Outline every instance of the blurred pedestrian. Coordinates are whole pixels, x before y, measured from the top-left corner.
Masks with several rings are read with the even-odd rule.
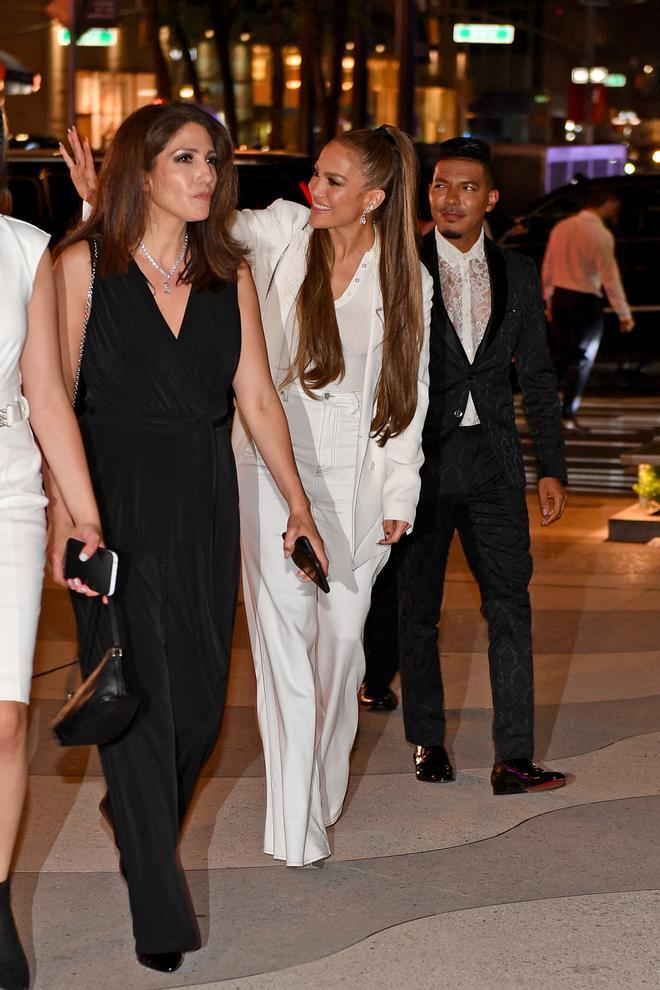
[[[564,379],[562,410],[562,422],[567,429],[576,429],[577,415],[586,386],[598,352],[603,332],[603,291],[619,319],[619,328],[622,333],[631,332],[634,324],[622,284],[615,253],[615,239],[607,225],[617,225],[621,204],[616,193],[604,187],[595,186],[590,192],[586,207],[578,213],[559,222],[551,231],[542,266],[543,291],[550,324],[551,348],[558,375]]]

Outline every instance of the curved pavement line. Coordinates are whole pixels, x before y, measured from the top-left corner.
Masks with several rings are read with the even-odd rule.
[[[381,988],[385,972],[388,986],[414,986],[416,990],[437,990],[441,973],[443,984],[457,990],[483,986],[484,973],[488,973],[488,990],[509,990],[514,985],[533,987],[537,990],[592,990],[619,990],[624,982],[636,988],[657,988],[660,962],[655,937],[660,916],[660,891],[652,887],[633,892],[625,891],[551,897],[429,915],[383,928],[350,946],[307,963],[265,973],[195,985],[182,985],[175,990],[286,990],[331,990],[347,984],[365,990]],[[579,917],[579,932],[570,926]],[[649,907],[659,908],[655,921]],[[621,937],[613,938],[612,931],[618,930]]]

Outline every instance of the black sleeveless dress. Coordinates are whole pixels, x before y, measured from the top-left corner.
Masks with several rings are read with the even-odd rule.
[[[119,553],[118,604],[131,687],[141,695],[139,715],[122,738],[100,749],[117,843],[128,883],[138,953],[182,951],[198,946],[198,930],[175,854],[180,827],[201,767],[217,741],[224,703],[239,571],[238,494],[230,440],[231,384],[240,353],[241,335],[236,285],[227,283],[215,290],[191,291],[178,339],[172,334],[139,267],[132,261],[127,273],[96,278],[82,365],[86,407],[80,422],[107,543]],[[84,672],[94,666],[111,640],[106,616],[97,602],[73,596]]]

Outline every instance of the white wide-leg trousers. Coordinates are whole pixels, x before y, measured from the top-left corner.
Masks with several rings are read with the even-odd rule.
[[[374,547],[376,555],[356,570],[352,570],[351,533],[360,401],[356,394],[325,395],[319,400],[310,399],[295,387],[282,395],[298,468],[329,558],[329,595],[297,577],[297,567],[283,556],[282,539],[289,511],[259,455],[250,447],[238,459],[244,596],[257,682],[257,710],[265,757],[267,796],[264,851],[292,866],[301,866],[330,855],[326,828],[340,816],[349,778],[349,760],[358,720],[357,692],[364,673],[363,630],[375,577],[386,561],[390,549]]]

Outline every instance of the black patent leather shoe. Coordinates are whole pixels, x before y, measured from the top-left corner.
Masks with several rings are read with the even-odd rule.
[[[450,782],[455,780],[456,774],[446,750],[442,744],[435,746],[416,746],[414,756],[415,773],[417,779],[424,782]]]
[[[140,964],[155,971],[166,973],[171,973],[177,971],[181,966],[185,955],[181,952],[167,952],[165,953],[137,953],[137,959]]]
[[[369,685],[364,681],[358,692],[358,699],[360,704],[366,709],[372,711],[392,711],[396,709],[398,705],[398,701],[397,697],[391,689],[386,685]]]
[[[527,759],[512,759],[494,764],[491,776],[491,782],[494,795],[505,795],[518,794],[542,790],[556,789],[566,785],[566,776],[561,772],[546,770]]]

